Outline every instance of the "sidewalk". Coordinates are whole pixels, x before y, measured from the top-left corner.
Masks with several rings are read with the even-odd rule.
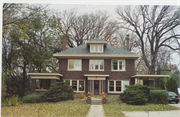
[[[88,117],[104,117],[104,113],[103,106],[101,105],[91,105],[90,110],[87,116]]]

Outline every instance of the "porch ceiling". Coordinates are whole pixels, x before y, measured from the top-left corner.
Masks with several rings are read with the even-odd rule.
[[[143,80],[152,80],[156,79],[161,78],[169,77],[169,75],[135,75],[130,77],[135,78],[137,78]]]
[[[58,73],[28,73],[26,74],[31,76],[31,79],[53,79],[60,80],[60,76],[64,76]]]

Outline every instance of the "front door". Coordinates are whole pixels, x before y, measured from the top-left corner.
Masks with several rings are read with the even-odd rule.
[[[94,80],[94,95],[99,95],[99,80]]]

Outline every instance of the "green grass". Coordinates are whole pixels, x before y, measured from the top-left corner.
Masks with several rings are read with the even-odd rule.
[[[1,116],[31,116],[35,117],[40,116],[86,116],[90,107],[90,104],[86,104],[86,100],[84,99],[74,99],[76,100],[71,100],[58,102],[54,103],[45,102],[43,103],[25,104],[19,104],[16,106],[2,106],[1,109]]]
[[[149,103],[145,105],[129,105],[125,103],[122,102],[119,98],[120,97],[107,97],[107,103],[103,105],[103,106],[105,113],[106,116],[120,116],[124,117],[125,115],[120,111],[161,111],[172,110],[176,110],[180,108],[178,108],[173,106],[161,104],[149,104]]]

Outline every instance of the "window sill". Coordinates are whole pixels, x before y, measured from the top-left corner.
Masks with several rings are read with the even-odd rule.
[[[83,71],[81,70],[69,70],[68,68],[68,71]]]
[[[72,91],[75,93],[85,93],[85,91]]]
[[[127,70],[110,70],[113,71],[123,71],[121,72],[125,71],[124,72]]]
[[[106,92],[109,93],[123,93],[123,91],[118,91],[120,92],[115,91],[117,92]]]
[[[34,91],[47,91],[47,89],[37,89]]]

